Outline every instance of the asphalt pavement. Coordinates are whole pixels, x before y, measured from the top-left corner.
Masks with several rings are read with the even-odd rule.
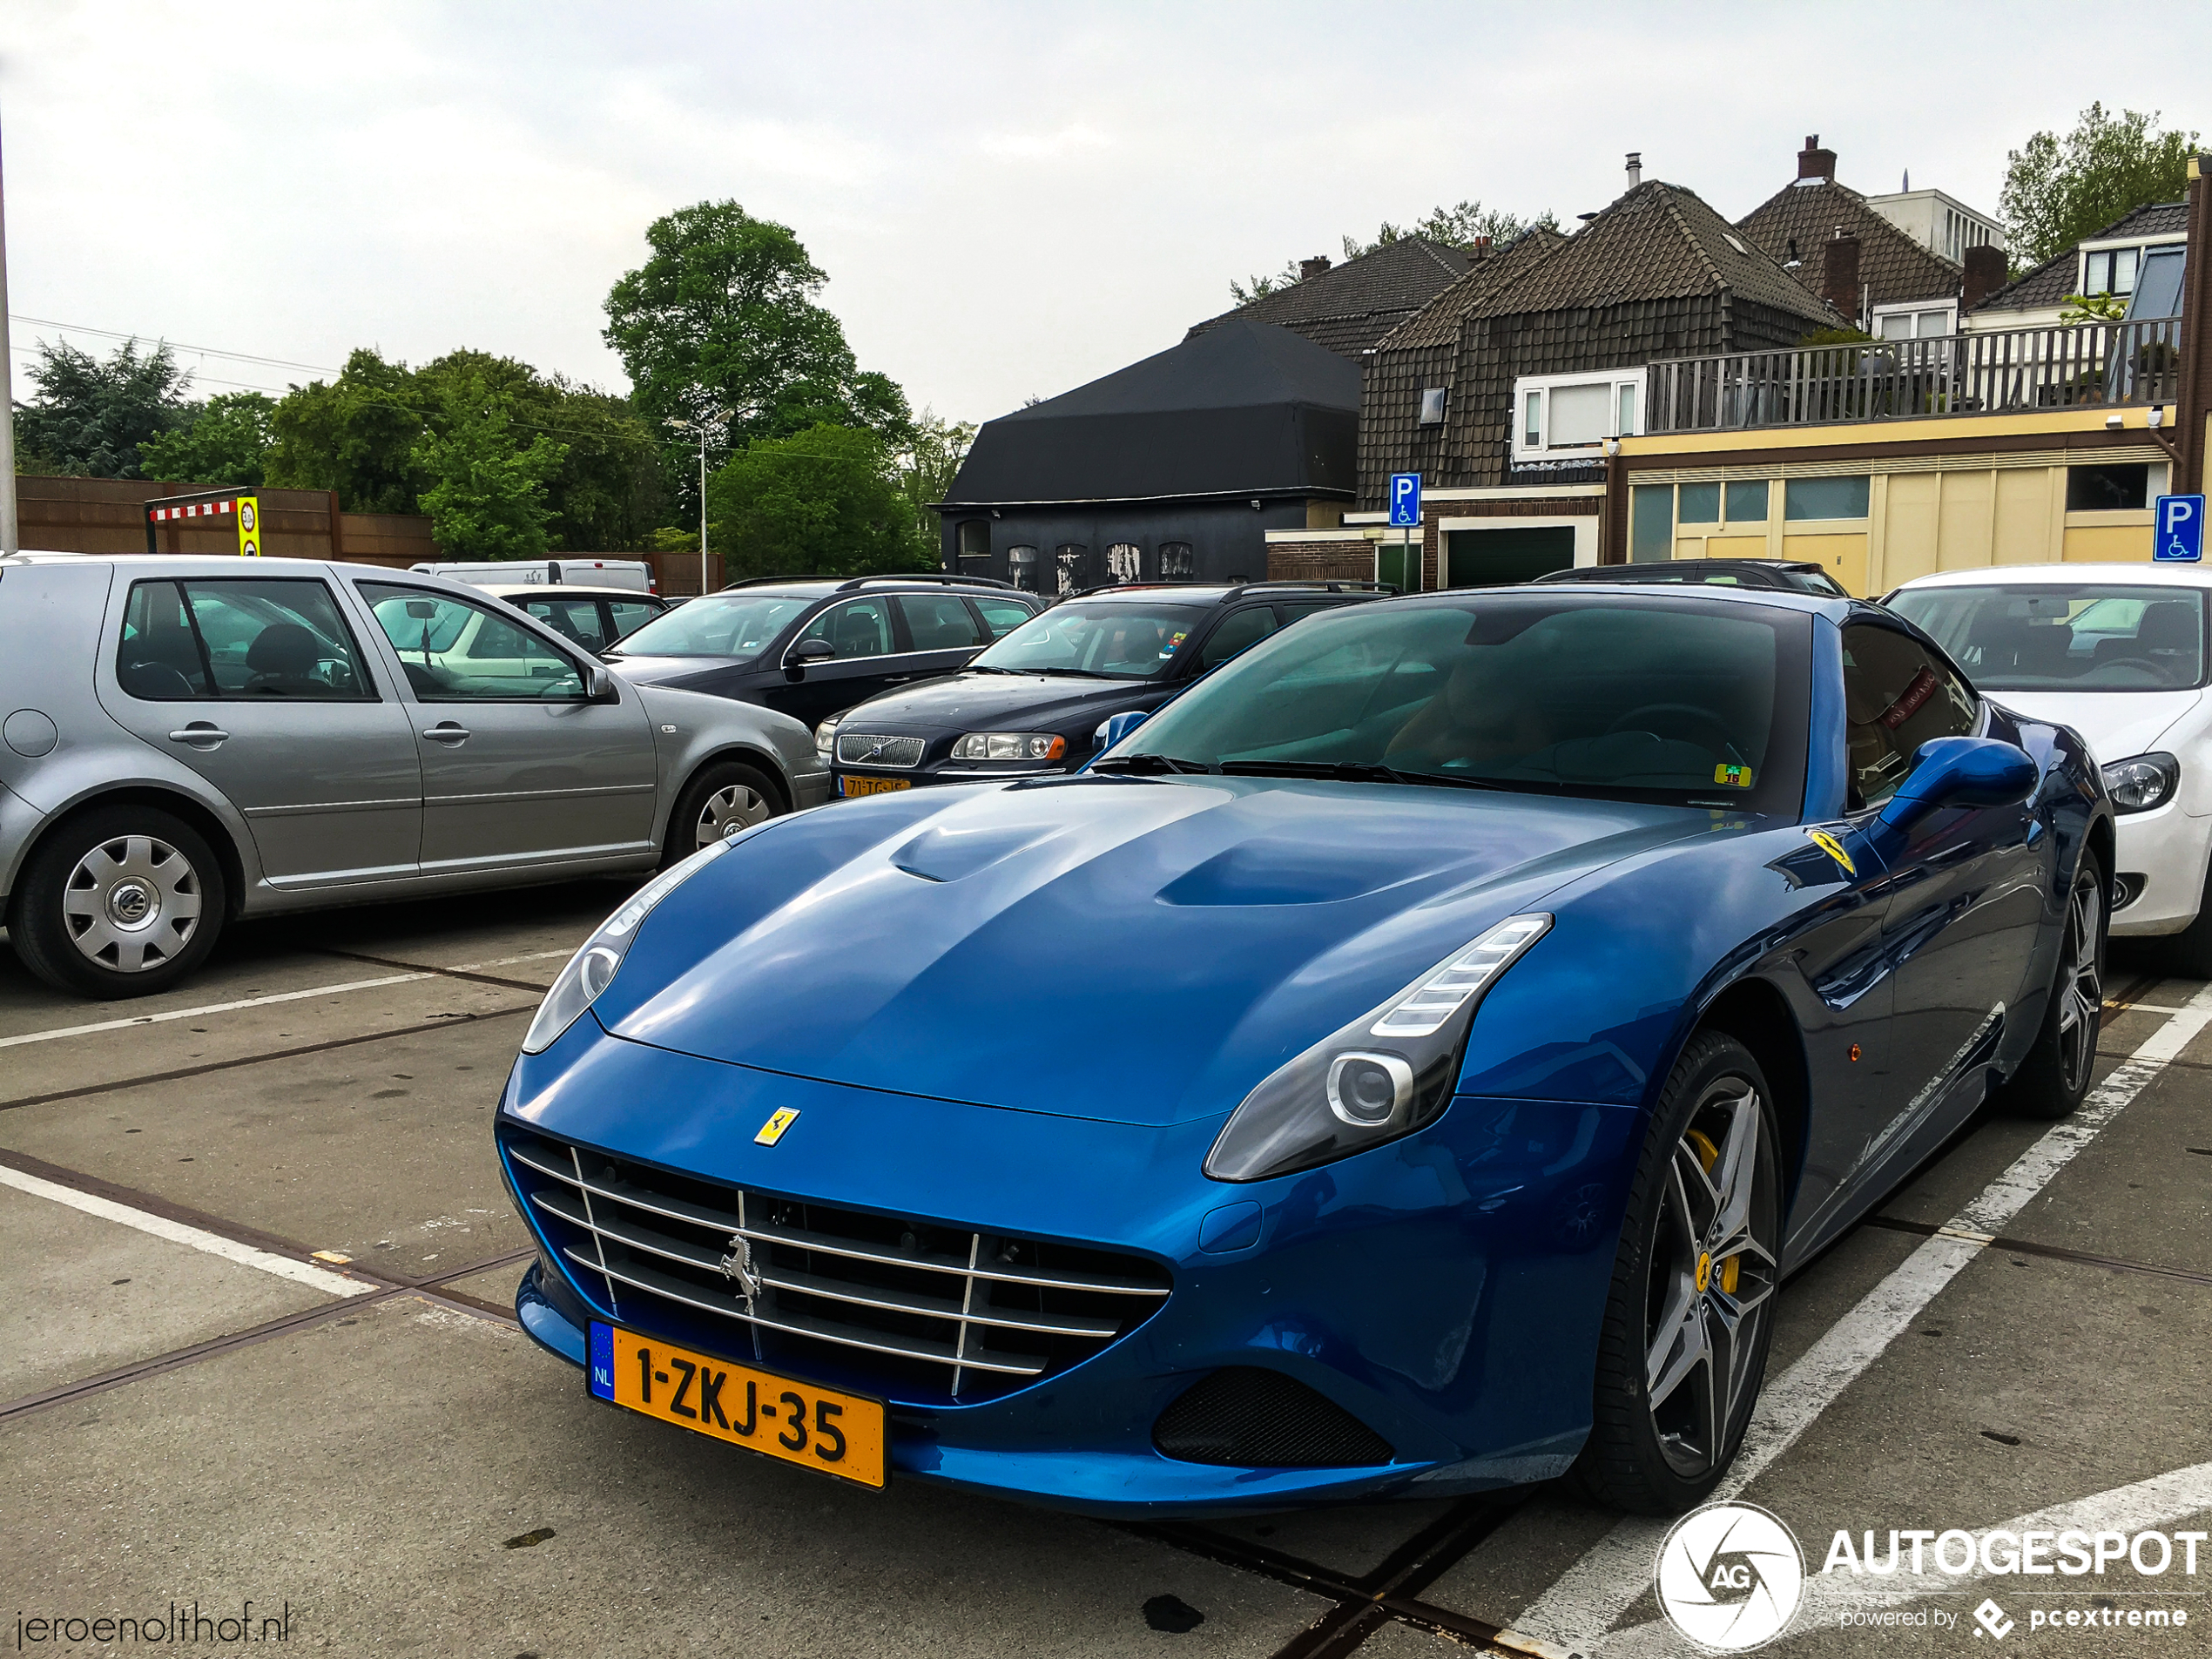
[[[488,1130],[501,1081],[543,986],[624,889],[604,882],[240,926],[181,989],[129,1004],[90,1003],[48,991],[0,949],[0,1449],[9,1507],[0,1541],[0,1650],[132,1654],[157,1645],[97,1635],[99,1619],[160,1620],[179,1651],[227,1652],[230,1629],[305,1651],[554,1659],[605,1654],[1439,1656],[1466,1650],[1611,1658],[1696,1651],[1661,1615],[1651,1566],[1666,1527],[1602,1514],[1555,1486],[1468,1500],[1318,1509],[1201,1524],[1114,1526],[894,1480],[884,1494],[860,1492],[590,1402],[578,1376],[523,1338],[510,1309],[529,1244],[499,1179]],[[1986,1558],[1990,1529],[2212,1533],[2212,991],[2121,951],[2114,961],[2099,1086],[2078,1118],[2056,1128],[1986,1114],[1783,1291],[1767,1394],[1727,1494],[1779,1516],[1805,1552],[1806,1588],[1775,1653],[2185,1654],[2212,1649],[2212,1541],[2193,1575],[2117,1559],[2090,1575],[1840,1569],[1835,1536],[1960,1529]]]

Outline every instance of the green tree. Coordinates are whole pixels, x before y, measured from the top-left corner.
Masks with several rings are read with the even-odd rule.
[[[415,369],[358,349],[335,382],[295,388],[274,410],[268,482],[336,491],[347,511],[415,512],[435,481],[421,468],[416,454],[426,434],[443,434],[447,409],[479,394],[505,415],[511,442],[520,448],[541,435],[553,440],[563,457],[546,484],[548,540],[555,549],[577,551],[625,550],[641,546],[667,509],[658,443],[627,401],[510,359],[474,351],[454,352]]]
[[[263,484],[276,400],[259,391],[243,390],[218,395],[191,408],[187,421],[139,443],[140,472],[145,477],[210,485]]]
[[[39,343],[27,374],[37,393],[15,412],[17,442],[27,459],[34,456],[64,474],[109,478],[139,478],[140,444],[191,420],[192,409],[185,396],[191,376],[177,364],[165,342],[142,353],[134,339],[123,344],[105,361],[71,345]]]
[[[432,484],[421,495],[421,507],[433,518],[433,536],[447,557],[461,560],[495,560],[533,557],[547,551],[547,524],[553,516],[546,486],[565,457],[566,447],[541,431],[525,447],[518,445],[509,414],[482,375],[472,375],[447,388],[441,418],[418,442],[410,458]]]
[[[343,510],[368,513],[414,513],[424,477],[412,457],[425,429],[423,400],[406,364],[386,361],[374,348],[354,349],[336,381],[293,388],[273,412],[266,482],[273,486],[334,490]]]
[[[941,544],[940,515],[931,504],[945,498],[975,437],[977,428],[973,422],[946,422],[927,408],[914,421],[913,435],[905,450],[895,461],[895,477],[912,518],[918,549],[935,549]]]
[[[2020,150],[2011,151],[2000,203],[2018,270],[2042,264],[2133,210],[2148,203],[2181,199],[2186,192],[2188,158],[2197,148],[2198,133],[2158,129],[2160,112],[2120,111],[2115,117],[2094,102],[2064,138],[2047,130],[2034,133]]]
[[[908,502],[892,475],[892,457],[880,435],[868,428],[824,424],[789,436],[757,438],[730,457],[708,482],[711,547],[721,555],[730,578],[806,573],[871,575],[935,568],[934,547],[921,544]]]
[[[1348,233],[1340,238],[1345,260],[1358,259],[1412,235],[1454,246],[1471,246],[1484,236],[1500,246],[1535,228],[1556,229],[1558,220],[1549,210],[1526,220],[1502,209],[1484,207],[1479,201],[1463,200],[1453,206],[1437,206],[1409,228],[1384,221],[1373,239],[1364,242]],[[1238,307],[1299,282],[1299,263],[1293,260],[1274,275],[1255,275],[1242,283],[1232,279],[1230,287],[1234,301]]]
[[[912,418],[904,395],[887,375],[860,371],[837,318],[816,301],[826,279],[790,227],[749,215],[735,200],[695,204],[657,220],[648,228],[649,258],[615,283],[605,302],[607,342],[618,353],[632,383],[636,410],[659,430],[676,419],[710,422],[720,441],[710,442],[710,458],[759,439],[787,437],[822,424],[868,428],[894,447],[907,442]],[[696,440],[668,431],[663,449],[666,475],[681,518],[696,514]]]

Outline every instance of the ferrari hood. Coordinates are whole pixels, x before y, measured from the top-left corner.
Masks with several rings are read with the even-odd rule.
[[[1071,1116],[1162,1125],[1226,1111],[1275,1067],[1405,986],[1502,917],[1534,907],[1567,880],[1641,849],[1723,827],[1707,811],[1399,786],[1210,778],[1162,780],[1079,776],[1008,786],[941,788],[873,798],[772,823],[707,866],[652,914],[595,1012],[616,1035],[705,1057],[831,1082]],[[1541,943],[1514,971],[1542,972]]]
[[[2202,691],[2094,692],[2008,691],[1990,692],[1993,700],[2033,719],[2072,727],[2085,738],[2100,765],[2160,748],[2160,738],[2178,721],[2195,708],[2205,694]]]

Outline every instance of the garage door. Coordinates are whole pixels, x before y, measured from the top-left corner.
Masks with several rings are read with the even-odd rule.
[[[1552,525],[1448,531],[1446,536],[1448,568],[1447,585],[1453,588],[1496,585],[1526,582],[1548,572],[1573,566],[1575,533],[1572,526]]]

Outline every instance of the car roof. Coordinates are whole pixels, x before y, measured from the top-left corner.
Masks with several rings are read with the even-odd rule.
[[[1222,604],[1242,597],[1294,597],[1301,595],[1339,597],[1347,602],[1387,597],[1380,583],[1347,579],[1317,578],[1310,581],[1267,581],[1234,583],[1165,582],[1122,583],[1085,590],[1061,600],[1062,605],[1080,604],[1134,597],[1201,605]]]
[[[514,597],[603,597],[632,602],[644,601],[666,603],[661,597],[635,589],[570,583],[552,584],[545,583],[492,586],[471,583],[482,591],[504,598]]]
[[[2113,583],[2167,585],[2197,588],[2212,586],[2212,571],[2196,563],[2164,563],[2112,562],[1995,566],[1931,573],[1900,584],[1894,591],[1939,587],[1985,586],[1994,584],[2053,584]]]
[[[1655,571],[1694,567],[1698,572],[1756,570],[1764,573],[1825,571],[1817,561],[1740,557],[1702,557],[1685,560],[1656,560],[1615,564],[1581,566],[1548,572],[1534,580],[1548,582],[1652,579]],[[1686,573],[1680,579],[1692,579]]]
[[[1858,613],[1878,618],[1895,627],[1904,623],[1872,602],[1788,588],[1755,588],[1701,583],[1623,583],[1608,589],[1602,583],[1577,584],[1524,583],[1488,587],[1445,590],[1396,597],[1382,602],[1392,606],[1436,605],[1472,601],[1606,604],[1669,605],[1717,603],[1750,605],[1824,615],[1840,624]]]

